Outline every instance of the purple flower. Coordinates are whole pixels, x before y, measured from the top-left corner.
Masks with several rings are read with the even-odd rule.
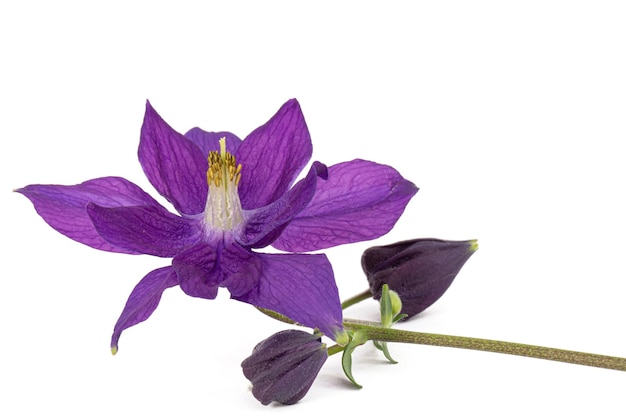
[[[379,237],[391,229],[418,188],[390,167],[363,160],[356,160],[329,167],[315,161],[301,180],[294,182],[311,157],[313,144],[297,100],[290,100],[265,124],[252,132],[243,141],[230,132],[207,132],[195,127],[184,135],[175,132],[147,102],[138,153],[139,160],[147,177],[156,190],[170,202],[179,214],[172,214],[138,186],[123,178],[105,177],[70,186],[54,185],[30,185],[17,190],[31,200],[40,216],[57,231],[79,242],[101,250],[131,254],[146,254],[172,259],[171,265],[151,271],[135,287],[114,329],[111,345],[114,354],[122,331],[148,318],[156,308],[165,289],[177,285],[190,296],[214,299],[220,287],[228,288],[232,298],[280,313],[306,326],[317,328],[332,338],[342,327],[342,315],[332,268],[324,254],[265,254],[254,250],[270,245],[288,252],[311,251]]]
[[[401,313],[406,314],[409,318],[423,311],[439,299],[449,287],[460,270],[473,253],[477,250],[478,246],[476,240],[460,241],[454,241],[434,239],[415,239],[382,246],[369,248],[362,254],[362,266],[375,299],[380,299],[383,284],[388,284],[389,288],[397,293],[402,303]]]
[[[252,393],[263,405],[267,405],[273,401],[288,405],[294,404],[305,396],[328,356],[326,347],[321,341],[321,335],[311,334],[298,330],[285,330],[277,333],[259,343],[253,350],[251,356],[244,360],[241,365],[245,376],[249,379],[253,386]]]

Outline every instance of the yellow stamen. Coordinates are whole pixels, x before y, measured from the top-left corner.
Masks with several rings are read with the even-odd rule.
[[[207,183],[219,187],[223,184],[227,189],[229,185],[225,182],[235,183],[233,184],[238,187],[241,175],[241,164],[236,164],[236,159],[233,155],[226,151],[226,137],[219,139],[220,147],[220,151],[210,151],[208,158],[209,168],[207,171]]]
[[[243,221],[242,209],[238,194],[237,188],[241,177],[242,166],[236,162],[236,158],[226,150],[226,137],[219,140],[220,146],[219,151],[211,151],[208,156],[208,169],[206,174],[209,191],[207,198],[207,203],[204,216],[207,227],[212,230],[231,230],[239,226]]]

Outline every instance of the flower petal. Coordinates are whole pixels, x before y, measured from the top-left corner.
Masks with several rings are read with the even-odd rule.
[[[272,118],[264,125],[258,128],[248,135],[237,151],[236,156],[238,162],[242,165],[241,180],[239,186],[239,193],[243,209],[252,209],[261,207],[271,203],[279,198],[287,191],[310,158],[312,153],[312,144],[306,123],[297,100],[293,99],[286,102]]]
[[[240,243],[245,246],[257,248],[264,247],[272,243],[292,219],[303,210],[304,210],[314,196],[315,190],[318,183],[318,178],[327,179],[327,170],[326,166],[318,162],[314,162],[306,177],[297,183],[294,187],[273,203],[255,210],[249,211],[245,226],[239,239]]]
[[[219,287],[227,287],[233,297],[248,293],[252,289],[257,286],[261,269],[261,261],[254,253],[235,244],[209,244],[202,242],[191,247],[174,257],[172,264],[178,275],[181,287],[185,293],[191,296],[211,299],[215,298]]]
[[[321,341],[321,335],[307,333],[300,330],[287,330],[276,333],[255,346],[251,355],[241,363],[244,375],[249,379],[253,386],[252,393],[264,406],[274,401],[287,405],[294,404],[305,396],[328,357],[327,349]]]
[[[238,297],[248,293],[258,285],[262,271],[262,261],[257,254],[236,244],[231,244],[224,249],[221,253],[220,262],[220,266],[224,279],[221,285],[229,290],[231,297]]]
[[[243,301],[258,307],[268,309],[284,315],[301,324],[313,328],[317,328],[329,337],[333,338],[342,328],[342,312],[338,292],[331,265],[326,256],[322,254],[257,254],[262,263],[262,270],[257,288],[244,295],[232,297],[238,300]]]
[[[198,146],[206,159],[210,151],[216,151],[220,149],[219,140],[222,138],[226,138],[226,149],[229,153],[234,154],[238,148],[242,141],[242,140],[235,135],[229,132],[208,132],[196,127],[188,131],[184,136]]]
[[[147,177],[157,191],[173,204],[177,211],[182,214],[192,215],[200,213],[204,210],[208,189],[206,174],[208,163],[200,148],[193,142],[171,128],[157,113],[147,101],[144,120],[141,130],[141,135],[138,153],[140,163]]]
[[[109,208],[90,203],[87,206],[87,211],[97,232],[108,242],[115,246],[137,253],[148,254],[163,257],[172,257],[186,247],[196,242],[200,238],[202,231],[195,220],[185,219],[171,213],[161,206],[149,206],[117,207]]]
[[[318,181],[316,192],[309,206],[294,218],[272,245],[278,249],[293,252],[310,251],[322,249],[342,244],[369,240],[377,238],[389,232],[403,212],[409,201],[418,190],[414,184],[404,178],[392,167],[358,159],[328,167],[328,181]]]
[[[138,283],[131,293],[121,315],[115,325],[111,341],[111,348],[114,355],[117,352],[119,339],[121,335],[122,331],[149,318],[155,310],[160,302],[161,296],[164,290],[178,284],[178,280],[174,271],[171,267],[164,267],[150,272]]]
[[[105,251],[135,254],[142,252],[126,248],[118,247],[103,238],[97,231],[87,212],[87,203],[95,203],[104,207],[136,206],[140,205],[159,206],[158,202],[136,185],[123,178],[117,177],[104,177],[87,181],[80,184],[68,186],[62,185],[29,185],[16,191],[30,199],[39,215],[54,229],[72,239],[91,247]]]
[[[216,249],[202,242],[187,249],[174,257],[172,261],[172,265],[178,277],[181,289],[189,296],[210,299],[214,299],[217,295],[221,278],[217,266],[218,253]]]

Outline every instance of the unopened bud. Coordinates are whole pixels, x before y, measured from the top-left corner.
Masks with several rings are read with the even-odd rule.
[[[476,240],[460,241],[451,241],[435,239],[416,239],[395,243],[390,245],[373,247],[366,250],[362,256],[362,266],[368,280],[371,292],[376,300],[380,298],[383,284],[388,284],[389,289],[397,293],[402,303],[401,313],[406,314],[409,318],[419,313],[431,305],[441,297],[449,287],[462,267],[469,258],[478,248]]]

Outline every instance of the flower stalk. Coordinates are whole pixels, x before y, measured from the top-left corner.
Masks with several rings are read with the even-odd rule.
[[[615,370],[626,371],[626,358],[601,355],[540,346],[478,338],[437,334],[385,328],[378,323],[351,319],[344,319],[343,324],[346,329],[363,333],[371,340],[405,343],[458,348],[528,357]],[[336,347],[332,346],[329,350],[329,355],[343,350],[340,346]]]
[[[372,298],[373,294],[372,294],[371,290],[367,289],[361,293],[354,296],[342,302],[341,305],[342,309],[346,310],[345,309],[358,303],[367,299]]]
[[[519,343],[469,337],[410,331],[383,327],[380,323],[346,318],[342,321],[344,328],[354,332],[358,331],[369,340],[384,342],[404,343],[456,348],[528,357],[614,370],[626,371],[626,358],[574,351]],[[277,320],[292,324],[297,324],[285,317],[264,309],[259,309],[265,314]],[[346,346],[334,345],[328,348],[329,356],[343,351]]]

